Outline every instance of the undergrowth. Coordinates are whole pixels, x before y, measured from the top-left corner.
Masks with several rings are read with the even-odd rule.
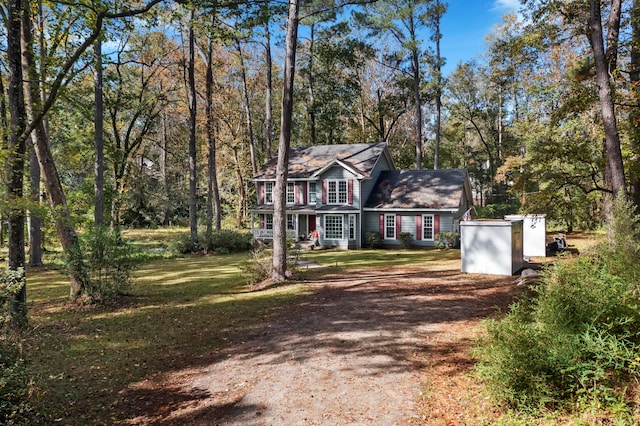
[[[614,204],[615,220],[612,229],[615,238],[597,247],[596,252],[577,258],[562,259],[544,273],[544,280],[530,295],[514,305],[502,319],[487,322],[487,337],[479,342],[476,351],[479,361],[477,372],[485,383],[490,394],[499,404],[522,412],[535,413],[543,410],[556,409],[576,413],[592,410],[607,413],[622,424],[633,424],[636,419],[634,391],[640,371],[640,269],[637,263],[640,253],[640,220],[629,203],[619,198]]]

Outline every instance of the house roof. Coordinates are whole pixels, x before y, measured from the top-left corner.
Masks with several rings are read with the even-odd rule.
[[[386,143],[381,142],[370,144],[354,144],[295,147],[290,149],[289,156],[288,179],[300,179],[309,178],[318,172],[326,168],[333,163],[347,166],[362,177],[369,178],[376,163],[387,147]],[[274,157],[260,169],[254,179],[258,180],[267,179],[275,179],[276,175],[277,158]]]
[[[382,171],[364,207],[375,209],[458,209],[463,198],[467,176],[467,169],[445,169],[441,170],[402,170]]]

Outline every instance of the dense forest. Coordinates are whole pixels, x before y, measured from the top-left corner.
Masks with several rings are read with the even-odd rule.
[[[637,202],[640,197],[638,79],[640,25],[636,1],[523,1],[521,14],[507,14],[487,37],[488,48],[482,58],[459,63],[445,76],[442,71],[448,52],[441,50],[441,19],[447,12],[447,4],[438,0],[338,1],[281,2],[261,1],[216,2],[204,1],[72,2],[12,0],[3,5],[0,115],[2,144],[2,241],[15,248],[24,246],[27,221],[31,264],[39,264],[39,249],[54,236],[68,254],[77,246],[76,230],[92,224],[133,227],[189,225],[193,237],[201,226],[211,229],[247,227],[249,206],[256,200],[251,178],[262,163],[278,154],[278,146],[388,142],[398,168],[467,168],[471,176],[476,206],[482,215],[499,217],[506,212],[541,213],[568,231],[599,227],[610,215],[610,195],[625,191]],[[24,251],[10,250],[10,269],[25,264]],[[72,293],[82,287],[81,265],[70,261],[69,270],[78,282]],[[285,32],[295,26],[291,41],[285,40]]]

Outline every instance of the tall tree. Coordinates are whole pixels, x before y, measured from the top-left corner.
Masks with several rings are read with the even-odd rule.
[[[194,251],[198,244],[197,223],[197,154],[196,150],[197,100],[197,95],[195,79],[195,33],[194,29],[195,21],[195,11],[192,9],[190,20],[188,41],[189,45],[188,62],[188,79],[189,101],[189,124],[190,128],[189,145],[189,195],[190,193],[189,210],[190,238],[191,247]]]
[[[96,226],[104,226],[104,123],[103,72],[102,49],[102,41],[99,37],[94,44],[94,151],[94,221]]]
[[[433,85],[436,111],[435,126],[434,169],[438,169],[440,160],[441,129],[442,111],[443,82],[442,73],[442,67],[444,64],[444,60],[441,54],[441,19],[447,8],[447,4],[439,2],[441,0],[435,0],[427,13],[429,26],[431,27],[432,33],[431,39],[435,45],[435,54],[432,59],[433,65]]]
[[[207,169],[208,173],[207,192],[207,232],[209,239],[213,232],[213,226],[217,230],[221,230],[221,204],[216,161],[217,146],[213,102],[214,83],[213,62],[214,46],[213,37],[210,35],[207,47],[206,76],[205,90],[206,108],[207,153]]]
[[[291,131],[293,108],[293,95],[299,14],[298,0],[290,0],[285,41],[285,57],[280,136],[279,140],[276,173],[276,180],[273,197],[274,203],[274,232],[273,247],[272,280],[278,282],[286,279],[286,268],[287,264],[286,253],[286,192],[288,173],[289,151],[291,140]]]
[[[10,0],[6,2],[7,10],[7,67],[9,74],[7,93],[8,103],[10,112],[8,153],[6,158],[8,174],[7,187],[7,197],[10,208],[8,217],[9,239],[9,247],[8,266],[9,270],[19,273],[25,267],[24,232],[24,219],[23,184],[26,148],[26,140],[21,136],[26,126],[26,113],[24,104],[23,75],[21,60],[22,49],[21,44],[21,21],[29,3],[23,0]],[[19,327],[26,323],[27,319],[26,294],[26,286],[23,286],[12,298],[10,306],[10,324],[14,327]]]
[[[355,13],[356,19],[378,35],[388,34],[398,47],[394,55],[397,60],[406,64],[404,74],[408,77],[411,88],[414,110],[416,169],[423,169],[423,98],[421,86],[424,82],[424,76],[423,63],[426,55],[421,45],[420,35],[422,28],[427,24],[429,6],[432,0],[384,0],[366,5],[366,13]]]

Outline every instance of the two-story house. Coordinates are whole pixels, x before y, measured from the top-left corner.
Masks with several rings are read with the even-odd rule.
[[[467,173],[464,169],[405,171],[396,170],[386,143],[317,146],[292,148],[290,152],[286,195],[287,211],[287,231],[292,238],[305,239],[318,230],[321,244],[345,249],[362,247],[367,232],[379,231],[386,246],[400,245],[399,234],[406,231],[412,234],[416,245],[433,246],[438,232],[456,230],[459,219],[472,204],[471,190]],[[257,190],[257,204],[251,209],[253,234],[256,239],[268,240],[273,238],[273,192],[276,174],[276,158],[265,164],[254,178]]]

